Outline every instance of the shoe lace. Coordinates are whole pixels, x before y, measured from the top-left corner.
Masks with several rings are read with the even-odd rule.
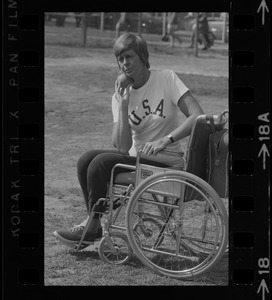
[[[84,230],[84,226],[80,225],[75,225],[69,230],[73,232],[77,231]]]
[[[74,227],[70,229],[72,232],[80,230],[84,230],[85,227],[88,220],[88,217],[87,219],[80,223],[80,224],[72,226]]]

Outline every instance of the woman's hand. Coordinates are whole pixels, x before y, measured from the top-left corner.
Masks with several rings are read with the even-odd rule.
[[[130,86],[122,87],[120,83],[121,82],[116,81],[115,84],[115,97],[118,102],[119,107],[118,108],[119,112],[118,121],[113,124],[112,140],[114,147],[116,147],[119,151],[123,153],[127,153],[131,147],[132,145],[132,138],[131,129],[129,123],[128,112],[128,108],[130,93],[130,89],[129,91]]]
[[[161,139],[153,142],[147,142],[143,148],[142,151],[143,154],[148,155],[152,155],[156,156],[158,152],[162,150],[167,147],[167,145],[171,143],[170,139],[166,137],[165,137]]]
[[[116,81],[115,84],[115,95],[117,100],[120,105],[124,104],[128,106],[129,102],[130,91],[129,91],[131,84],[130,84],[125,88],[122,87],[120,82],[118,81]]]

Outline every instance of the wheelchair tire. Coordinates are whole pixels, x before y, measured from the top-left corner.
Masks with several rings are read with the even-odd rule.
[[[113,244],[114,244],[115,252],[108,246],[107,242],[105,237],[102,238],[99,245],[98,252],[101,259],[105,262],[118,265],[123,264],[129,261],[133,253],[131,248],[128,242],[128,240],[125,234],[116,231],[111,233],[110,236],[111,239]]]
[[[128,241],[131,246],[133,251],[142,262],[146,266],[158,274],[181,279],[191,279],[202,275],[213,267],[220,259],[225,252],[228,240],[228,216],[224,205],[219,196],[209,184],[200,178],[190,173],[179,171],[167,171],[166,173],[156,174],[149,177],[138,185],[132,194],[127,206],[126,217],[126,226]],[[152,243],[146,241],[146,235],[144,242],[142,236],[137,234],[135,230],[137,224],[151,215],[160,225],[160,231],[157,235],[157,240]],[[163,208],[166,213],[162,215]],[[165,202],[166,196],[168,200]]]

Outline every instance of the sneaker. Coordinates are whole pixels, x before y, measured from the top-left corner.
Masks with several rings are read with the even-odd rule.
[[[66,245],[67,246],[72,248],[75,249],[82,236],[85,226],[79,225],[77,225],[72,228],[68,230],[64,229],[54,231],[53,233],[59,241]],[[80,250],[94,244],[94,242],[101,240],[103,236],[103,230],[101,226],[96,234],[90,233],[87,232],[82,243],[80,247]]]
[[[85,227],[88,221],[89,217],[89,215],[87,218],[78,225],[74,225],[74,227],[78,227],[83,226]]]

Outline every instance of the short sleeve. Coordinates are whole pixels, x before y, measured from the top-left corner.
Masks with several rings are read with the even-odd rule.
[[[113,119],[113,123],[117,122],[118,121],[119,113],[118,106],[118,102],[115,96],[115,92],[112,97],[112,109]]]
[[[189,90],[187,87],[177,75],[176,73],[171,70],[167,70],[166,77],[167,75],[166,84],[167,84],[166,88],[168,96],[171,98],[172,102],[176,105],[178,105],[178,101],[182,95],[183,96]]]

